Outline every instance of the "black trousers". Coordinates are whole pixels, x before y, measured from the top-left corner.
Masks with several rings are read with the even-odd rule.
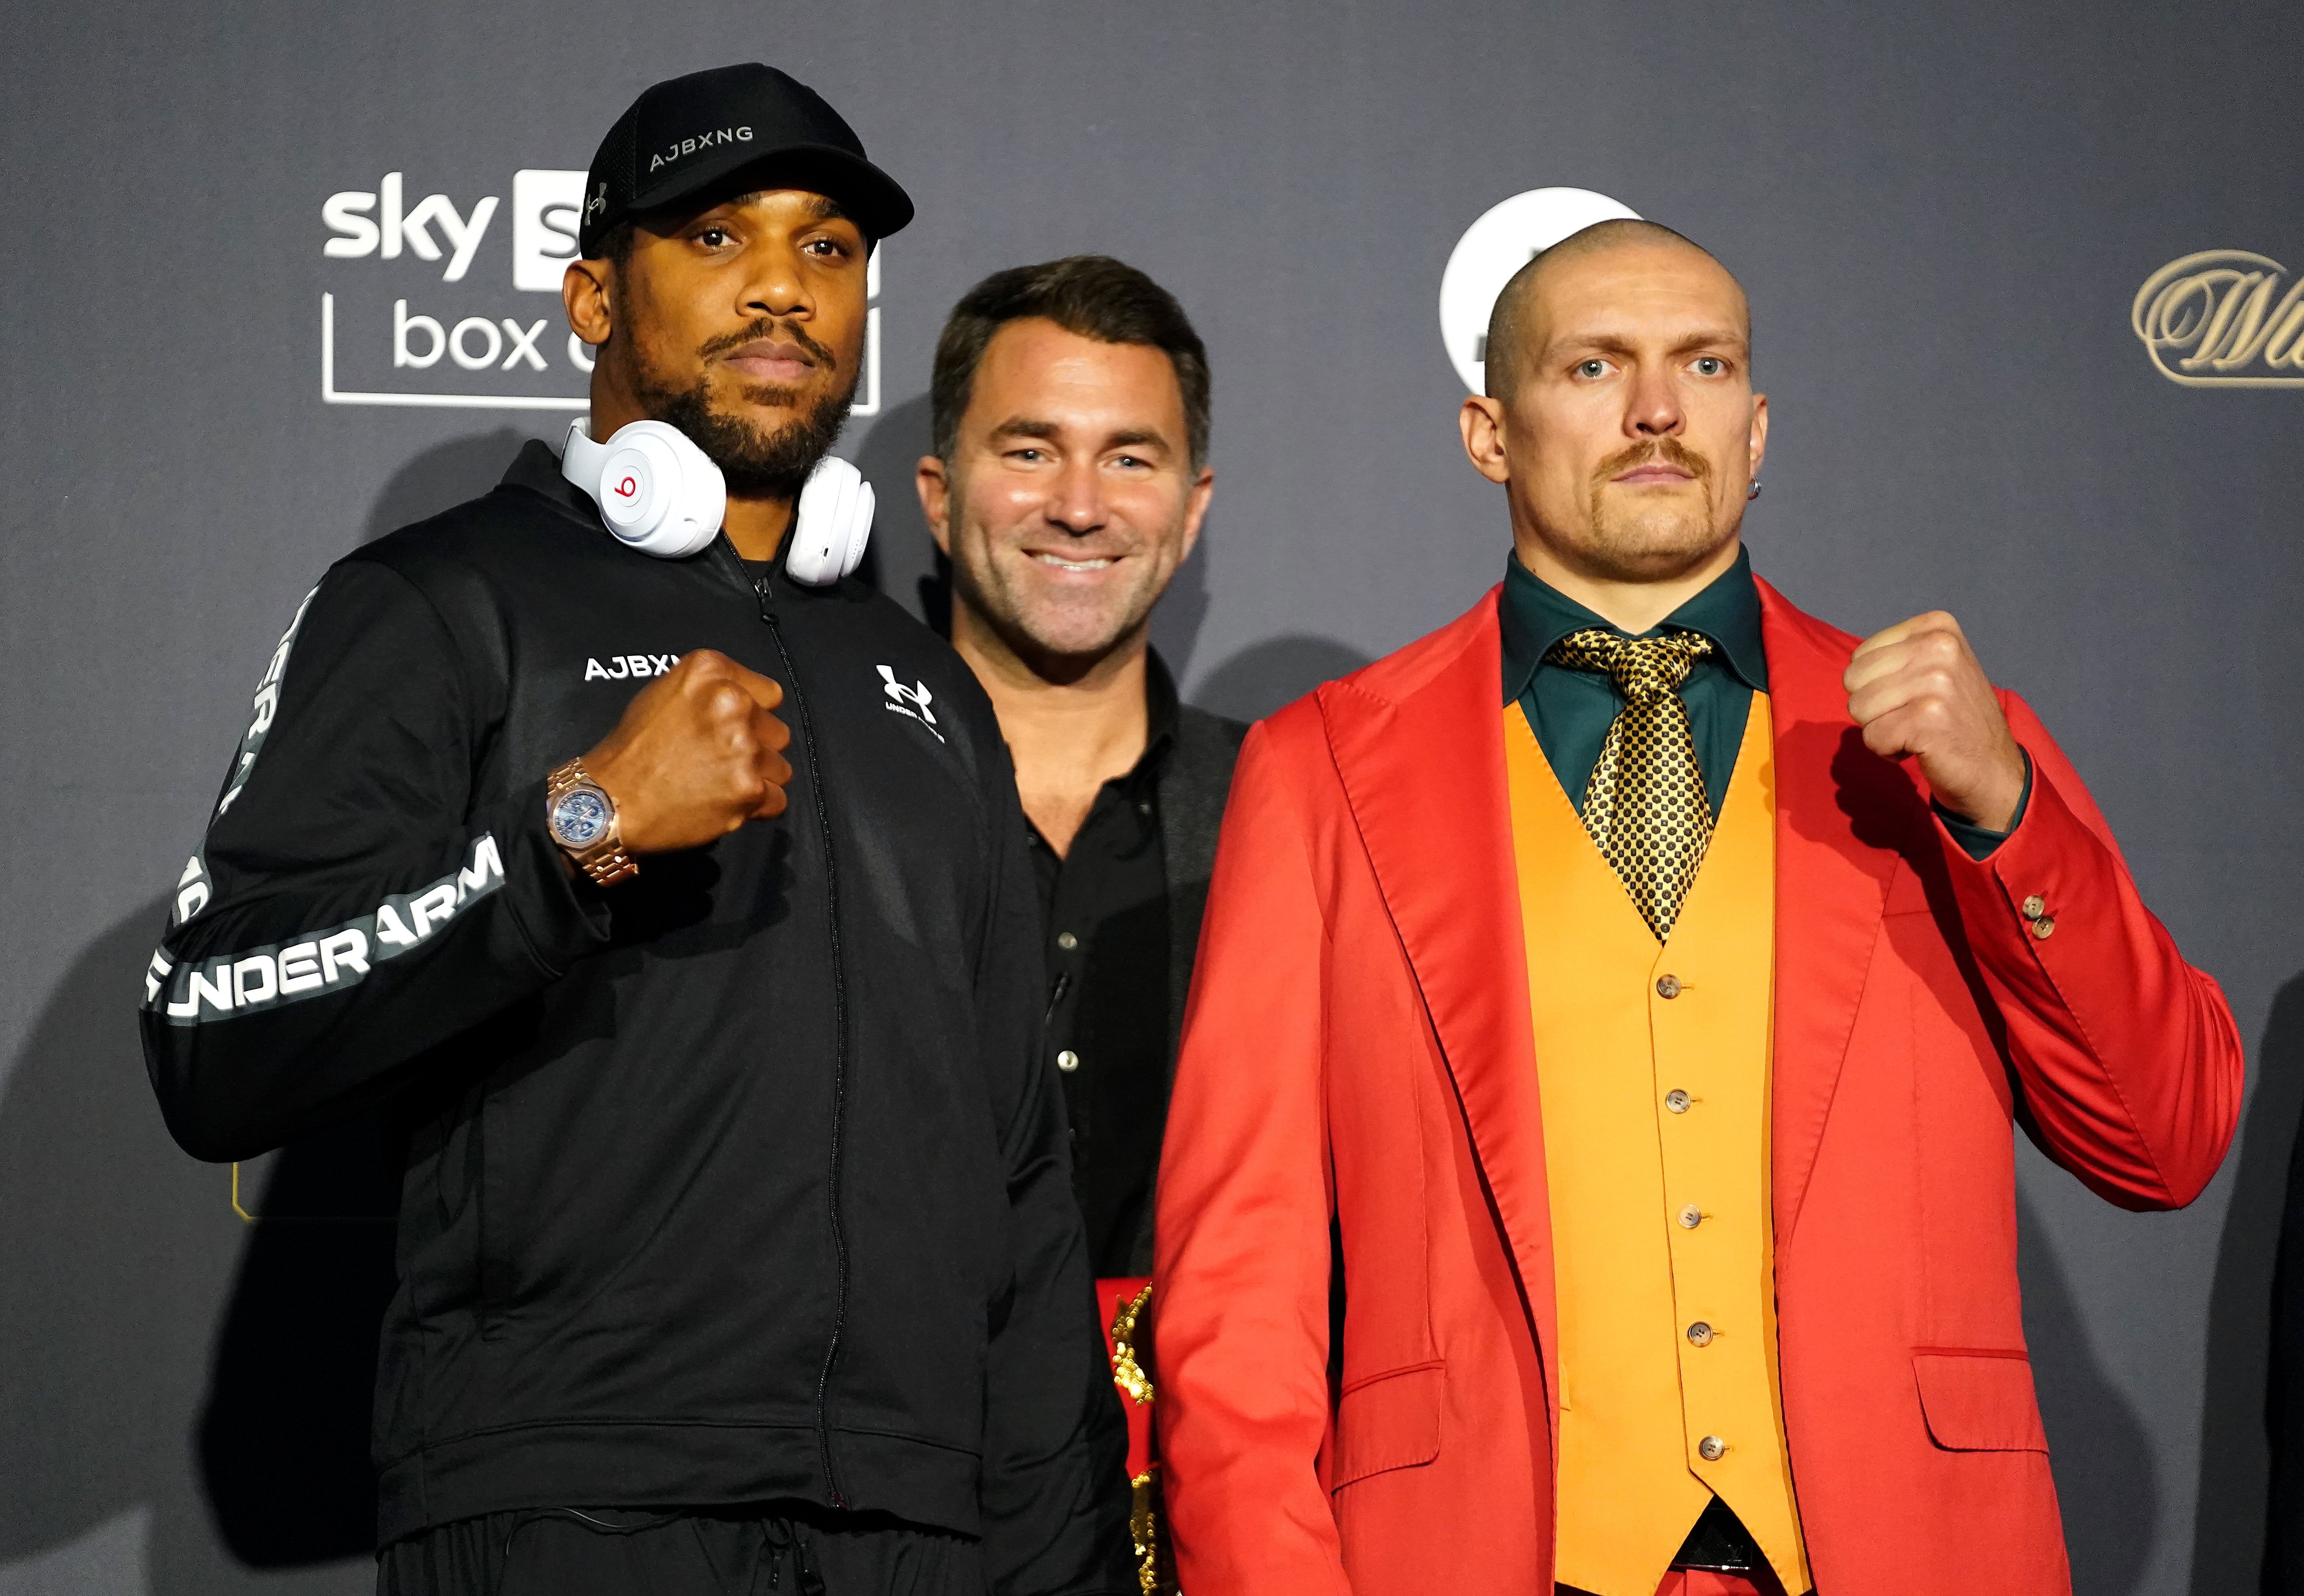
[[[805,1505],[778,1503],[753,1509],[656,1513],[603,1508],[547,1508],[501,1513],[448,1524],[387,1546],[379,1554],[378,1596],[983,1596],[985,1586],[979,1544],[967,1537],[912,1525],[883,1515],[835,1513]]]

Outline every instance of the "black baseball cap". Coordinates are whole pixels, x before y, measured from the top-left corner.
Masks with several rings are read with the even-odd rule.
[[[886,237],[910,223],[915,209],[903,190],[867,158],[863,146],[847,122],[819,95],[781,71],[756,63],[710,69],[657,83],[644,91],[610,129],[589,168],[578,247],[586,258],[604,255],[609,232],[637,215],[686,201],[701,202],[711,190],[731,194],[762,187],[792,187],[822,194],[835,201],[872,241]]]

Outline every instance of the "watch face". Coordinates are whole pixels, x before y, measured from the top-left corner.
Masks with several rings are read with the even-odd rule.
[[[613,811],[604,794],[593,787],[579,786],[563,794],[551,810],[548,825],[556,841],[565,848],[579,851],[589,848],[606,835],[613,819]]]

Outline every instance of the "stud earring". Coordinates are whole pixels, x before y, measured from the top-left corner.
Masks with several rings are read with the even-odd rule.
[[[1762,486],[1760,480],[1755,477],[1750,483],[1748,491],[1748,501],[1754,500],[1760,496]]]

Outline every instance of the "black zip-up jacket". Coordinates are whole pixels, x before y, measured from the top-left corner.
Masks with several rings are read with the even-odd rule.
[[[853,579],[820,591],[749,572],[724,538],[691,559],[663,562],[617,545],[541,443],[529,443],[494,493],[360,548],[329,570],[275,650],[202,849],[187,865],[141,1011],[148,1068],[172,1133],[197,1157],[244,1159],[364,1107],[382,1105],[408,1129],[395,1294],[384,1332],[376,1438],[385,1541],[471,1515],[545,1506],[699,1507],[799,1499],[982,1536],[995,1591],[1046,1593],[1129,1589],[1124,1431],[1099,1335],[1057,1080],[1041,1057],[1039,915],[1007,756],[988,703],[965,667],[934,635]],[[784,814],[690,852],[645,858],[638,878],[606,891],[571,878],[545,828],[544,776],[607,734],[643,680],[707,646],[782,683],[794,773]]]

